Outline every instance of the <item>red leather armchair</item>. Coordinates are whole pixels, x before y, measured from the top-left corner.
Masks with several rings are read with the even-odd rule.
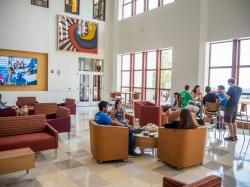
[[[61,103],[57,105],[59,106],[63,106],[69,109],[70,111],[70,115],[75,115],[76,113],[76,103],[75,99],[67,98],[65,99],[65,103]]]
[[[142,105],[140,111],[140,125],[143,126],[147,125],[148,123],[152,123],[158,126],[161,126],[161,107],[155,106]]]
[[[136,119],[139,119],[139,122],[141,126],[144,126],[148,124],[149,123],[153,123],[159,126],[161,126],[161,113],[162,115],[161,107],[156,106],[154,103],[147,101],[135,101],[134,104],[134,115]]]
[[[170,178],[166,177],[163,178],[163,187],[221,187],[222,180],[221,177],[213,175],[206,177],[193,183],[189,184],[187,184],[183,182]]]
[[[46,123],[46,119],[44,115],[30,115],[28,116],[24,116],[2,117],[0,119],[0,151],[29,147],[35,152],[37,152],[52,149],[58,149],[58,134],[56,130]]]
[[[35,103],[38,103],[36,99],[36,97],[18,97],[17,102],[17,106],[21,108],[26,105],[28,108],[28,113],[29,115],[33,115],[34,113],[34,107]]]
[[[49,124],[60,133],[68,132],[68,138],[70,138],[71,123],[70,116],[70,110],[67,108],[66,107],[58,106],[57,109],[57,111],[53,119],[47,119],[47,123]]]

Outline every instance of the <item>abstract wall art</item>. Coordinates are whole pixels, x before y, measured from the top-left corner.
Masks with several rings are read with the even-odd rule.
[[[97,23],[89,21],[82,20],[75,18],[64,16],[59,15],[58,18],[58,50],[77,52],[79,52],[92,53],[97,54],[98,49],[97,46],[98,42],[97,41],[97,37],[98,33],[97,32]]]

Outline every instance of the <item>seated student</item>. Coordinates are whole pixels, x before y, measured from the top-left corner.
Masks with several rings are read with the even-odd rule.
[[[126,126],[116,121],[112,120],[110,116],[107,114],[108,110],[108,102],[104,101],[102,101],[98,104],[99,110],[100,111],[96,113],[94,121],[99,124],[101,125],[105,125],[122,126]],[[132,156],[137,156],[140,154],[135,153],[134,148],[135,142],[135,138],[133,134],[133,130],[130,125],[127,125],[127,126],[129,129],[129,148],[128,146],[129,151],[129,155]]]
[[[205,106],[206,102],[214,103],[218,103],[217,102],[219,98],[216,94],[211,92],[211,87],[209,86],[208,85],[205,89],[206,94],[203,98],[203,103]]]
[[[179,121],[175,120],[169,123],[164,125],[165,128],[182,129],[193,129],[198,127],[198,123],[197,122],[192,114],[192,112],[188,109],[182,109],[180,113],[180,119]]]
[[[202,95],[201,89],[199,85],[196,85],[192,91],[192,95],[194,99],[199,100],[197,99],[202,99],[203,96]]]
[[[123,107],[122,109],[122,104],[121,100],[116,100],[115,103],[115,105],[110,114],[110,117],[114,119],[116,121],[120,123],[125,125],[126,127],[128,124],[128,123],[125,119],[125,113]]]
[[[193,97],[189,90],[190,90],[190,86],[188,84],[187,86],[186,84],[185,89],[183,92],[182,91],[180,95],[181,99],[181,107],[184,108],[186,107],[193,98]]]
[[[223,85],[219,85],[218,88],[218,92],[217,96],[219,97],[220,108],[219,112],[220,110],[220,114],[217,117],[217,121],[216,128],[218,129],[222,128],[220,129],[225,129],[225,128],[222,112],[223,111],[225,110],[225,106],[227,105],[227,101],[228,101],[225,91],[225,87]]]

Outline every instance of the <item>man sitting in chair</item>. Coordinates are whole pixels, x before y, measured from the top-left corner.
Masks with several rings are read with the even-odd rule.
[[[128,125],[125,125],[111,119],[111,117],[107,114],[108,110],[108,102],[104,101],[101,101],[98,105],[99,109],[99,113],[98,111],[97,114],[96,112],[94,121],[99,124],[102,125],[108,125],[119,126],[128,127],[129,129],[129,148],[128,146],[129,151],[129,155],[132,156],[139,156],[139,154],[135,153],[134,149],[135,147],[135,138],[133,134],[134,130],[133,132],[132,126]]]

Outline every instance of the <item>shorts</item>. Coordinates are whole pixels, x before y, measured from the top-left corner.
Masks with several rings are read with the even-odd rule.
[[[233,123],[235,122],[238,108],[236,105],[236,107],[232,107],[226,106],[225,108],[224,117],[224,121],[227,123]]]

